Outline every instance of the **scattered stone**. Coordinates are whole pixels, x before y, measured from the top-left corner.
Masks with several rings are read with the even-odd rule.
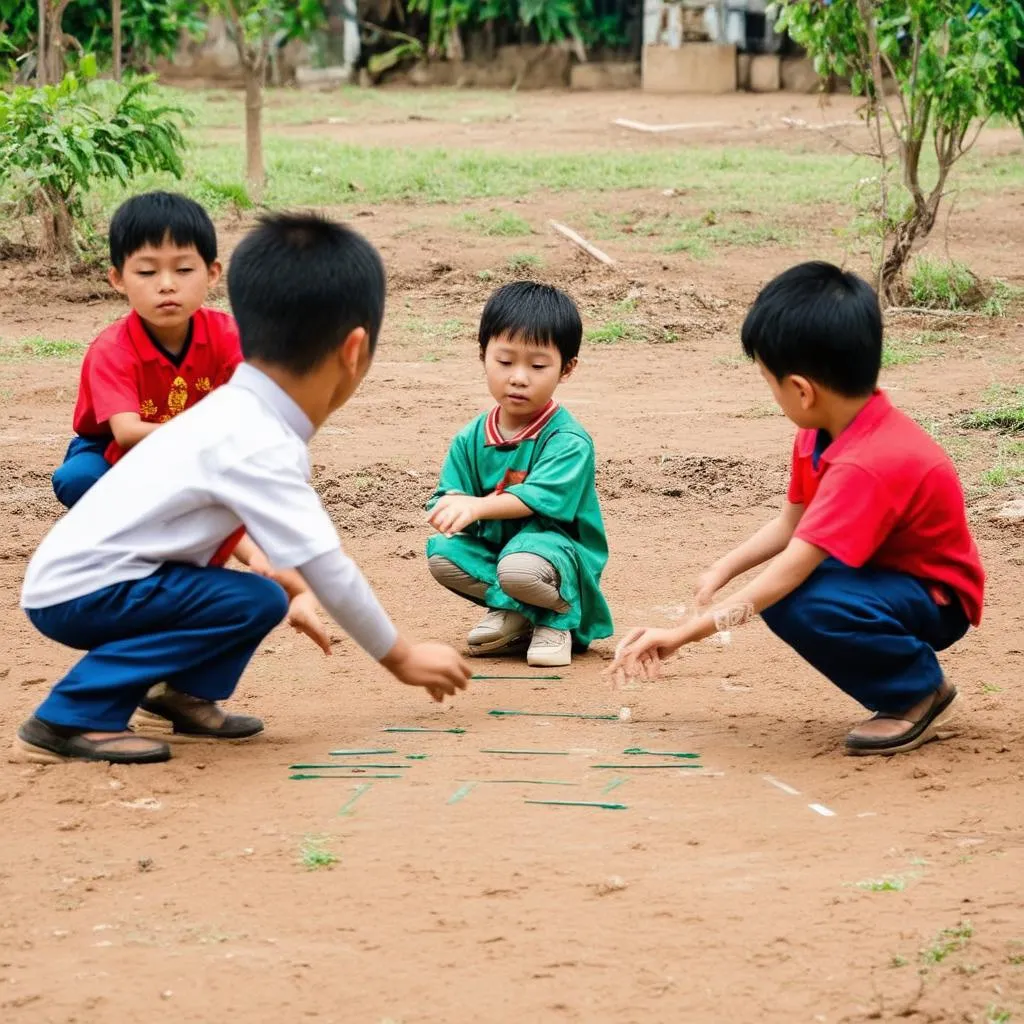
[[[616,892],[626,890],[627,884],[625,880],[619,876],[613,875],[595,885],[594,890],[598,896],[604,896]]]

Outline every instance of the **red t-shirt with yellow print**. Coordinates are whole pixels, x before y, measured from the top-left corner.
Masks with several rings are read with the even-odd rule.
[[[195,404],[211,391],[227,382],[242,359],[239,335],[234,319],[229,314],[203,307],[193,315],[188,339],[180,354],[175,358],[150,336],[137,312],[133,311],[101,333],[89,347],[82,364],[79,393],[74,416],[74,431],[82,437],[110,437],[109,419],[118,413],[137,412],[146,423],[163,423]],[[115,464],[125,453],[112,437],[104,455],[109,463]]]

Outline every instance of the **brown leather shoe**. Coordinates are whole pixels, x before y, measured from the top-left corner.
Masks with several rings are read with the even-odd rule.
[[[264,729],[264,722],[258,717],[226,713],[217,703],[182,693],[162,683],[151,688],[134,716],[133,723],[146,732],[162,734],[181,739],[201,739],[244,740],[260,734]]]
[[[950,738],[958,732],[952,723],[956,710],[955,705],[958,695],[956,688],[945,678],[939,688],[913,708],[903,713],[890,713],[880,712],[847,735],[845,743],[847,753],[855,756],[876,755],[886,756],[911,751],[933,740]],[[907,727],[897,731],[887,731],[881,735],[872,735],[871,724],[880,722],[895,722]]]
[[[91,730],[80,731],[52,725],[34,716],[19,726],[15,743],[15,754],[19,759],[39,764],[49,764],[67,761],[85,761],[118,764],[141,764],[166,762],[172,756],[168,744],[137,736],[133,732],[109,733]]]

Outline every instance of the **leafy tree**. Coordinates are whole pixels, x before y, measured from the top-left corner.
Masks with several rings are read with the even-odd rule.
[[[262,138],[263,90],[267,74],[268,61],[271,50],[290,38],[306,38],[324,22],[324,11],[320,0],[211,0],[210,7],[224,16],[235,41],[245,83],[245,121],[246,175],[251,197],[255,202],[261,202],[265,185],[265,169]]]
[[[68,266],[79,249],[76,225],[84,215],[83,198],[97,181],[113,179],[128,187],[134,175],[155,170],[182,176],[185,144],[181,129],[188,116],[184,109],[160,103],[153,94],[153,78],[142,78],[125,85],[96,80],[96,63],[92,57],[83,58],[78,73],[67,73],[59,84],[36,88],[23,85],[0,93],[0,187],[12,208],[38,217],[43,251]]]
[[[1024,84],[1020,65],[1024,44],[1024,6],[1020,0],[805,0],[777,0],[777,26],[808,51],[821,75],[832,73],[850,79],[854,94],[867,96],[866,120],[874,135],[875,154],[882,164],[881,191],[883,250],[879,265],[879,287],[885,301],[899,303],[905,300],[904,269],[916,245],[924,241],[933,228],[955,164],[971,149],[985,123],[996,115],[1024,125]],[[902,189],[889,189],[889,167],[894,154],[900,168]],[[925,153],[930,142],[934,156]]]

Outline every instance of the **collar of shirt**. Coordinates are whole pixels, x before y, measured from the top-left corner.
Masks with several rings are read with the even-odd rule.
[[[293,431],[307,444],[315,433],[314,425],[294,400],[276,383],[269,377],[249,364],[243,363],[236,368],[228,386],[242,388],[251,392],[278,414]]]
[[[514,447],[525,441],[536,439],[558,410],[558,404],[552,399],[539,411],[532,420],[523,427],[513,436],[509,438],[502,436],[499,425],[500,406],[495,406],[487,416],[484,427],[485,441],[485,447]]]
[[[819,462],[834,463],[851,444],[855,444],[869,435],[892,409],[892,405],[884,391],[877,389],[869,400],[851,422],[821,453]],[[806,434],[803,455],[813,455],[817,431],[809,430]]]
[[[128,315],[126,324],[128,337],[139,358],[144,362],[170,362],[175,365],[167,353],[155,344],[137,311],[133,309]],[[180,365],[184,365],[196,344],[202,345],[206,339],[203,320],[198,311],[191,318],[189,330],[188,348],[184,350]]]

